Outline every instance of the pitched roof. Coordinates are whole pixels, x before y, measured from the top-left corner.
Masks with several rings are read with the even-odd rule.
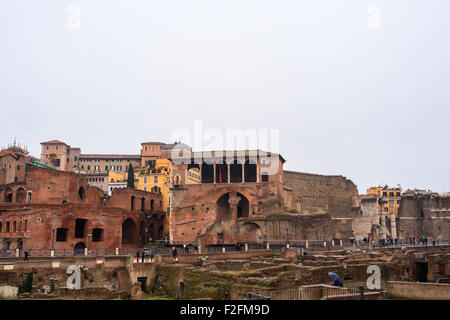
[[[58,140],[52,140],[48,141],[39,143],[42,144],[65,144],[65,145],[67,144],[63,142]]]

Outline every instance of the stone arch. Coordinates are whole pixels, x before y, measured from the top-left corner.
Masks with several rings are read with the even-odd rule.
[[[75,256],[84,255],[84,250],[86,247],[85,243],[81,242],[78,242],[74,247],[74,254]]]
[[[230,164],[230,182],[233,183],[238,183],[242,182],[242,165],[240,161],[236,159]]]
[[[260,242],[264,240],[264,234],[261,228],[257,223],[251,222],[245,222],[240,228],[240,232],[244,237],[243,241],[250,242]]]
[[[237,193],[237,197],[238,196],[242,199],[238,202],[237,207],[237,218],[248,217],[249,215],[249,207],[250,209],[249,201],[243,194],[239,193]]]
[[[80,201],[84,201],[85,197],[85,191],[84,187],[81,186],[78,191],[78,193]]]
[[[25,203],[26,201],[26,193],[24,188],[23,187],[19,187],[16,191],[16,202],[21,203]]]
[[[127,218],[122,224],[122,244],[133,244],[137,245],[137,236],[136,223],[131,218]]]
[[[20,250],[21,252],[23,249],[23,240],[21,239],[17,239],[16,244],[16,248]]]
[[[11,188],[7,188],[4,192],[4,202],[13,202],[13,190]]]
[[[257,180],[257,165],[255,160],[253,159],[249,159],[245,162],[244,167],[244,174],[245,182],[256,182]]]
[[[226,193],[219,197],[219,198],[216,203],[217,209],[217,211],[216,209],[218,219],[222,219],[228,217],[230,212],[229,197],[229,193]]]

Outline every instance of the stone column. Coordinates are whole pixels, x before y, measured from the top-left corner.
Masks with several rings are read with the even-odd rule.
[[[249,251],[248,250],[248,245],[246,242],[245,247],[245,252]]]
[[[216,162],[214,162],[213,165],[213,180],[214,178],[213,184],[216,184]]]
[[[227,162],[227,181],[228,179],[227,183],[230,183],[231,179],[230,181],[230,166]]]
[[[266,249],[269,250],[270,249],[270,245],[268,241],[266,244]]]
[[[391,226],[391,234],[393,239],[395,239],[397,236],[396,223],[395,214],[393,213],[392,212],[390,216]]]
[[[241,164],[242,168],[242,183],[245,183],[245,171],[244,170],[245,164]]]
[[[117,255],[119,255],[119,248],[116,248],[115,253]]]

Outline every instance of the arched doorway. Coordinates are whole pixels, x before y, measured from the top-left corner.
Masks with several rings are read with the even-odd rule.
[[[134,221],[132,219],[128,218],[123,222],[122,227],[122,244],[133,244],[137,245],[137,234],[136,225]]]
[[[86,245],[82,242],[78,242],[74,247],[74,255],[77,256],[84,255],[84,250],[86,247]]]
[[[218,219],[223,219],[229,217],[230,210],[229,199],[229,193],[226,193],[219,198],[217,202],[217,215]]]
[[[4,198],[4,202],[12,202],[13,200],[13,193],[12,189],[8,188],[5,191],[4,196],[5,194]]]
[[[238,195],[241,199],[238,204],[237,207],[237,218],[248,217],[249,215],[249,202],[247,198],[243,195],[241,193],[237,193],[237,197]]]

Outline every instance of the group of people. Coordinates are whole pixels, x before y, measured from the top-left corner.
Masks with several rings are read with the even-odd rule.
[[[191,253],[190,252],[189,247],[192,247],[195,251],[196,254],[198,251],[198,245],[194,243],[195,244],[183,244],[184,253],[187,254]],[[171,251],[172,253],[173,261],[177,261],[177,258],[178,252],[175,246],[173,246]]]
[[[140,258],[142,263],[146,262],[144,261],[153,262],[154,256],[153,252],[149,249],[143,249],[141,255],[139,249],[136,254],[137,263],[139,263]]]
[[[426,236],[422,236],[417,240],[416,236],[414,235],[409,235],[408,238],[408,243],[412,245],[418,244],[427,245],[428,243],[428,238]],[[433,245],[434,245],[438,242],[434,241],[433,240]]]

